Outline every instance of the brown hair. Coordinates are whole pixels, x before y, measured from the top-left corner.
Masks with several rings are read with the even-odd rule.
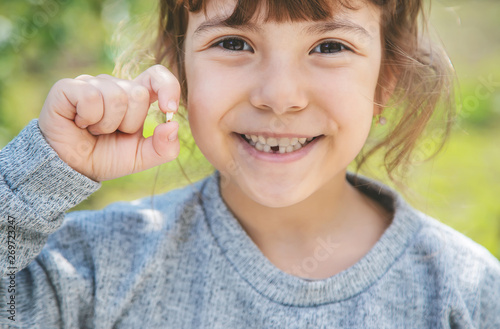
[[[356,159],[357,171],[380,149],[386,150],[383,159],[384,167],[391,181],[401,188],[405,186],[395,177],[394,172],[400,167],[399,178],[403,179],[412,163],[434,157],[443,147],[451,130],[455,113],[452,88],[453,70],[448,57],[441,47],[431,42],[422,0],[363,0],[380,7],[382,12],[381,22],[382,44],[383,48],[382,65],[375,99],[382,110],[390,104],[393,111],[386,111],[390,124],[381,129],[386,133],[374,143],[370,140]],[[206,9],[207,0],[159,0],[159,26],[158,33],[149,47],[154,63],[166,65],[177,72],[182,88],[182,99],[187,100],[187,91],[184,70],[184,60],[183,45],[188,19],[188,12],[199,12]],[[315,21],[329,18],[334,10],[340,6],[356,10],[350,0],[238,0],[233,13],[224,22],[230,26],[244,24],[250,20],[262,4],[266,6],[267,14],[265,19],[279,22],[290,21],[311,20]],[[436,109],[442,109],[440,129],[434,129],[432,133],[433,152],[422,151],[415,153],[419,141],[431,121],[431,117],[437,113]],[[116,72],[124,68],[119,59]],[[384,95],[392,95],[389,102],[385,101]],[[439,107],[440,100],[444,106]]]

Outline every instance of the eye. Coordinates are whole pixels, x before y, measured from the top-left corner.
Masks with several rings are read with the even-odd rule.
[[[315,47],[310,53],[317,52],[323,54],[327,54],[338,53],[347,50],[352,50],[340,42],[333,41],[329,41],[320,44]]]
[[[253,49],[249,46],[247,42],[240,38],[233,37],[229,37],[219,41],[212,45],[212,47],[220,47],[224,50],[225,50],[233,52],[244,51],[248,51],[253,52]]]

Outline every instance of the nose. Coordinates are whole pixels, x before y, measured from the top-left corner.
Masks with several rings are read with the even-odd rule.
[[[258,73],[257,71],[254,87],[251,92],[250,99],[251,104],[257,108],[265,110],[271,110],[280,115],[288,112],[299,111],[307,107],[309,101],[307,95],[307,85],[306,80],[300,71],[300,65],[292,60],[285,60],[276,56],[275,60],[268,60],[265,64],[260,66]]]

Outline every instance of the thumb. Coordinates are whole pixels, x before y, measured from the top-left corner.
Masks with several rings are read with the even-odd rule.
[[[139,150],[138,150],[136,162],[142,168],[136,168],[135,172],[143,171],[173,160],[178,156],[180,148],[179,142],[177,135],[179,126],[177,122],[173,121],[171,122],[159,124],[155,129],[153,135],[143,140]]]

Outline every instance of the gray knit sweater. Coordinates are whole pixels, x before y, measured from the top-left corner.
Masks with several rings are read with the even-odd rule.
[[[73,170],[61,160],[44,139],[38,127],[37,120],[33,120],[17,137],[0,152],[0,316],[0,328],[264,328],[500,328],[500,263],[489,252],[468,238],[413,208],[398,194],[387,186],[362,176],[360,184],[354,184],[354,175],[348,172],[347,179],[361,191],[395,211],[393,222],[373,248],[356,265],[325,280],[306,280],[281,271],[264,256],[242,228],[221,199],[218,172],[190,186],[154,197],[153,208],[149,197],[138,201],[114,203],[102,210],[64,213],[98,189],[100,185]],[[324,241],[323,248],[332,248],[328,241]]]

